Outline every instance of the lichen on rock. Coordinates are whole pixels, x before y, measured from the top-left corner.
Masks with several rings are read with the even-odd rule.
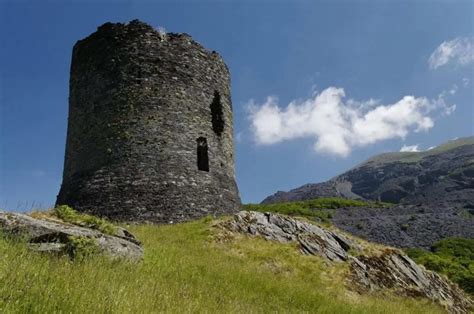
[[[106,234],[98,230],[72,224],[56,219],[38,219],[24,214],[16,213],[11,213],[0,211],[0,231],[5,235],[25,240],[30,248],[36,251],[59,254],[67,254],[73,258],[80,256],[99,254],[104,254],[113,258],[125,259],[132,261],[140,261],[143,257],[143,250],[138,241],[127,231],[120,228],[117,235]]]

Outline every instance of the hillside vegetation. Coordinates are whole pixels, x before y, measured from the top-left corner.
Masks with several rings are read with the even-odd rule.
[[[434,244],[431,252],[420,249],[406,249],[407,254],[419,264],[423,264],[426,268],[448,276],[452,281],[458,283],[460,287],[472,295],[474,295],[474,239],[452,238],[448,238],[440,241]]]
[[[329,264],[318,257],[301,255],[295,245],[285,245],[259,239],[242,236],[236,239],[225,239],[217,237],[213,219],[204,219],[190,223],[163,226],[149,225],[128,226],[130,230],[143,242],[145,253],[144,261],[138,264],[112,260],[102,257],[89,257],[72,261],[66,256],[43,255],[29,251],[24,243],[0,238],[0,313],[50,313],[60,311],[66,313],[144,313],[164,311],[171,312],[277,312],[348,313],[442,313],[441,309],[424,299],[408,299],[390,295],[360,295],[345,288],[344,279],[348,266]]]
[[[374,205],[381,207],[391,206],[388,203],[370,202],[333,197],[329,198],[319,198],[310,200],[278,203],[270,204],[247,204],[243,206],[246,211],[271,212],[293,216],[297,216],[309,218],[317,218],[326,223],[329,223],[333,215],[333,209],[352,207],[364,207]]]

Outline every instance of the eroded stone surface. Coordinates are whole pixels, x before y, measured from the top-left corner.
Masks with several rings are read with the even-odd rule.
[[[127,230],[127,236],[114,236],[105,234],[99,231],[74,225],[52,221],[36,219],[24,214],[4,212],[0,211],[0,230],[3,234],[24,237],[30,244],[30,248],[38,251],[47,252],[61,252],[69,241],[69,237],[83,237],[93,239],[101,252],[115,258],[121,258],[133,261],[138,261],[142,259],[143,255],[143,249],[136,243],[140,243]],[[125,233],[122,229],[120,233]]]
[[[347,238],[341,235],[312,224],[285,216],[271,213],[266,213],[242,211],[234,215],[233,219],[224,223],[226,228],[230,230],[246,234],[261,236],[268,240],[272,240],[284,243],[289,242],[298,242],[302,252],[306,254],[319,255],[331,260],[340,262],[348,259],[348,255],[347,251],[354,246]]]
[[[355,284],[358,290],[372,292],[390,289],[407,296],[418,297],[425,297],[439,303],[444,306],[452,313],[469,313],[469,309],[472,309],[473,303],[463,292],[462,290],[448,280],[433,272],[425,270],[408,257],[396,250],[387,249],[384,253],[378,256],[368,256],[350,257],[350,281]]]

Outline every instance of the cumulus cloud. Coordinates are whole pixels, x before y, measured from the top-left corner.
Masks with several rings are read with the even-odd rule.
[[[401,149],[400,148],[400,152],[418,152],[420,151],[418,147],[420,145],[403,145]]]
[[[249,118],[256,143],[260,145],[269,145],[298,138],[311,137],[315,139],[314,147],[315,151],[342,156],[348,156],[354,147],[359,147],[394,138],[404,138],[411,132],[427,131],[434,126],[434,112],[442,112],[448,107],[442,97],[432,100],[423,97],[405,96],[393,104],[382,104],[378,101],[373,99],[366,101],[346,100],[344,88],[330,87],[308,99],[290,102],[286,107],[280,108],[277,97],[268,97],[264,103],[258,104],[253,101],[249,102]]]
[[[457,65],[466,65],[470,64],[474,62],[474,37],[472,38],[456,38],[452,40],[441,43],[435,50],[431,55],[428,61],[431,69],[436,69],[441,66],[451,63]]]

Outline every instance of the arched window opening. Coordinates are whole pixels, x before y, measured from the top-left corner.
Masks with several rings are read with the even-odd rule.
[[[220,95],[218,91],[215,91],[213,100],[210,106],[212,118],[212,127],[214,132],[219,136],[221,135],[224,129],[225,122],[224,121],[223,110]]]
[[[199,137],[197,140],[197,160],[198,170],[205,171],[209,172],[209,165],[208,150],[207,139],[203,137]]]

